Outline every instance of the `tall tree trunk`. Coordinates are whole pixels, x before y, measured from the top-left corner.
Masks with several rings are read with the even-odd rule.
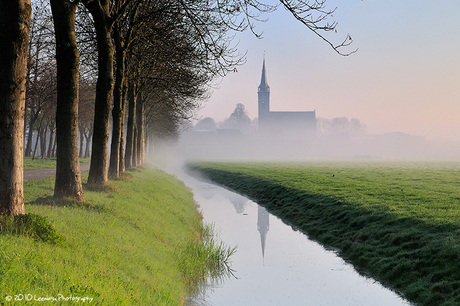
[[[39,128],[39,130],[37,132],[37,138],[35,144],[33,152],[32,150],[32,154],[31,157],[33,161],[35,158],[37,147],[37,146],[39,142],[39,135],[38,135],[40,132],[41,128]]]
[[[87,133],[85,133],[86,145],[84,156],[85,158],[90,157],[90,147],[92,135],[92,130],[90,129],[89,128]]]
[[[113,33],[115,43],[116,67],[116,72],[115,85],[113,93],[113,102],[114,104],[112,112],[112,139],[110,156],[109,177],[119,177],[121,171],[120,168],[120,157],[123,150],[122,142],[123,138],[124,114],[124,97],[123,93],[125,73],[125,60],[126,54],[123,45],[122,36],[117,26],[115,25]]]
[[[142,164],[144,164],[147,157],[147,152],[149,136],[148,133],[148,127],[145,118],[145,114],[143,114],[143,122],[144,120],[143,127],[143,135],[144,133],[143,141],[143,145]]]
[[[136,104],[137,96],[136,87],[134,83],[129,81],[128,98],[129,102],[128,103],[128,115],[127,130],[126,141],[125,164],[125,168],[133,168],[133,160],[134,140],[136,117]]]
[[[25,101],[27,66],[28,41],[31,13],[31,5],[30,0],[9,0],[0,2],[0,40],[2,45],[0,49],[0,140],[1,147],[0,152],[0,215],[16,215],[25,214],[23,194],[23,171],[24,125]]]
[[[148,154],[149,158],[153,158],[154,154],[154,147],[155,149],[154,143],[154,139],[153,135],[150,135],[149,133],[148,141],[149,139],[148,144],[148,149],[149,147]]]
[[[137,125],[134,130],[133,147],[132,165],[133,167],[137,167],[138,165],[138,156],[137,151],[138,153],[138,148],[137,144],[138,142],[137,140],[139,136],[138,137],[138,132]]]
[[[41,135],[40,136],[40,145],[41,150],[40,155],[41,153],[41,157],[43,160],[46,154],[46,148],[47,136],[46,138],[47,132],[48,130],[46,126],[45,127],[42,131]]]
[[[55,0],[51,0],[51,7],[53,16],[56,40],[57,80],[56,138],[57,142],[57,151],[56,174],[54,196],[60,198],[69,197],[84,201],[84,196],[81,182],[79,161],[78,154],[78,100],[79,78],[79,55],[76,42],[75,33],[75,14],[79,1]]]
[[[123,118],[120,125],[120,141],[119,160],[119,169],[120,173],[124,173],[125,171],[124,149],[125,144],[124,143],[124,126],[125,112],[126,104],[125,106],[126,96],[126,91],[124,88],[123,92],[122,103],[123,114]]]
[[[31,126],[29,122],[28,136],[26,144],[25,153],[25,157],[29,157],[31,156],[32,138],[33,128],[32,130]]]
[[[56,136],[54,139],[51,157],[55,158],[56,156]]]
[[[34,148],[32,155],[32,160],[36,159],[35,158],[38,145],[40,138],[41,128],[42,130],[43,116],[42,119],[41,119],[39,127],[37,131],[37,136]]]
[[[85,134],[84,136],[85,132],[85,130],[86,129],[82,128],[80,130],[80,140],[79,153],[79,157],[82,158],[83,156],[84,144]]]
[[[137,154],[136,158],[137,162],[137,166],[141,166],[143,164],[144,160],[145,135],[144,126],[144,103],[143,98],[142,98],[138,101],[136,110],[137,128],[137,145],[136,143],[137,148],[136,152]]]
[[[23,146],[25,147],[26,144],[25,143],[27,127],[27,119],[28,115],[27,108],[27,102],[25,102],[24,120],[23,133],[23,137],[24,141]],[[25,153],[25,151],[23,152]],[[27,155],[23,155],[25,156]],[[28,77],[27,78],[28,80]]]
[[[106,184],[108,181],[108,149],[110,112],[112,101],[114,81],[113,70],[113,53],[114,53],[111,35],[112,22],[110,19],[109,1],[103,0],[97,1],[89,1],[85,3],[93,18],[95,27],[98,53],[98,78],[96,88],[96,93],[92,148],[92,155],[88,180],[88,185],[95,185]]]
[[[52,150],[54,139],[54,126],[50,126],[50,137],[48,145],[47,157],[50,158],[52,157]]]
[[[31,117],[29,121],[29,127],[28,138],[26,147],[25,151],[25,155],[26,157],[30,157],[32,152],[33,134],[35,123],[38,118],[39,112],[34,112],[36,113],[31,114]]]

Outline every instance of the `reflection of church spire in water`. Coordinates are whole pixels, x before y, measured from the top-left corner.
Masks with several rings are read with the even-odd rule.
[[[258,206],[258,217],[257,228],[260,233],[261,241],[262,251],[263,259],[264,257],[266,241],[266,237],[269,229],[269,214],[264,207],[260,206]]]

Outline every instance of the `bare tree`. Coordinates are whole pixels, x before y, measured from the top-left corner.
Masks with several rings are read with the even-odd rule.
[[[80,153],[80,157],[85,157],[85,158],[90,156],[90,149],[89,151],[92,135],[92,130],[94,115],[95,88],[95,85],[92,80],[86,80],[80,79],[79,109],[79,125],[80,137],[85,140],[81,142]]]
[[[330,32],[337,32],[337,27],[338,23],[334,21],[330,24],[328,20],[333,17],[333,14],[336,10],[336,8],[330,9],[327,8],[327,0],[317,0],[313,1],[307,0],[279,0],[286,10],[290,12],[294,17],[329,45],[339,54],[345,56],[351,55],[357,51],[357,48],[351,51],[343,52],[343,48],[350,46],[353,41],[349,34],[341,41],[337,43],[333,43],[330,39],[325,36],[325,33]]]
[[[53,90],[40,105],[40,112],[38,118],[39,125],[37,127],[37,137],[32,155],[32,160],[34,160],[37,155],[37,148],[40,148],[39,155],[41,155],[42,159],[46,156],[46,141],[48,130],[54,130],[55,126],[56,106],[57,103],[56,99],[55,84],[53,86]],[[49,71],[50,75],[44,79],[48,80],[52,80],[54,84],[56,80],[56,72],[54,68]],[[40,142],[40,147],[37,146]],[[51,132],[51,137],[53,136]]]
[[[322,135],[360,135],[365,134],[366,129],[365,125],[361,123],[359,119],[353,118],[349,119],[346,117],[338,117],[330,119],[322,118],[317,118],[318,132]]]
[[[28,39],[31,14],[31,5],[30,0],[9,0],[0,2],[0,40],[2,44],[0,51],[0,103],[0,215],[16,215],[25,214],[23,194],[23,137],[27,67]]]
[[[108,180],[108,147],[110,110],[113,96],[114,80],[113,68],[114,50],[112,39],[112,32],[114,24],[119,17],[122,16],[126,8],[133,0],[94,0],[92,1],[86,0],[81,1],[89,11],[93,19],[95,28],[98,54],[98,78],[96,92],[94,129],[93,130],[92,155],[88,180],[88,184],[93,185],[106,184]]]
[[[205,117],[197,122],[193,129],[196,130],[202,130],[215,131],[216,129],[216,124],[215,120],[210,117]]]
[[[158,23],[175,23],[176,28],[193,40],[192,48],[200,51],[198,64],[194,64],[194,69],[204,71],[212,78],[218,76],[223,76],[236,66],[244,62],[244,58],[232,44],[233,32],[240,32],[249,29],[254,32],[254,26],[262,14],[273,12],[279,5],[271,5],[253,0],[236,1],[230,0],[199,1],[193,0],[179,0],[166,2],[131,0],[81,0],[91,14],[95,27],[98,55],[98,80],[95,111],[93,153],[88,184],[105,184],[107,179],[109,124],[110,108],[113,96],[114,80],[113,66],[114,48],[118,57],[123,59],[126,46],[127,29],[132,29],[124,23],[135,15],[128,13],[130,7],[143,7],[138,12],[148,12],[156,24],[153,28],[159,30]],[[325,0],[312,2],[300,0],[280,0],[280,4],[311,30],[325,40],[322,31],[334,31],[337,23],[327,23],[335,9],[327,10],[325,6]],[[118,79],[113,114],[114,128],[110,174],[116,177],[119,172],[122,147],[121,126],[123,122],[122,116],[124,99],[122,90],[126,87],[123,83],[123,61],[117,61]],[[142,37],[151,32],[152,24],[150,20],[138,30]],[[330,45],[340,53],[339,49],[352,43],[348,35],[342,44]],[[178,57],[170,57],[167,62],[174,63]],[[156,52],[141,56],[157,57]],[[133,138],[131,129],[127,138]],[[137,133],[141,135],[142,130],[138,127]],[[142,109],[142,105],[137,105],[137,109]],[[138,92],[144,92],[137,86]]]
[[[251,120],[247,114],[247,112],[244,105],[240,103],[238,103],[235,108],[231,115],[222,122],[219,127],[221,128],[228,129],[238,129],[245,134],[246,134],[250,131],[251,127]]]
[[[48,58],[44,57],[35,61],[39,63],[34,65],[31,75],[29,74],[26,96],[26,113],[29,113],[29,119],[28,124],[29,130],[25,155],[27,157],[31,156],[34,130],[38,130],[37,122],[42,122],[42,116],[48,117],[44,124],[48,124],[51,114],[53,117],[55,113],[56,93],[56,71],[55,62],[51,62]]]
[[[114,106],[112,110],[112,138],[109,171],[109,176],[114,177],[118,177],[120,173],[124,172],[125,167],[124,154],[124,142],[123,131],[125,115],[126,87],[127,89],[126,76],[126,53],[132,45],[136,38],[136,33],[140,30],[143,23],[138,21],[138,12],[141,1],[133,1],[132,5],[128,6],[124,14],[127,18],[120,18],[115,24],[113,30],[115,49],[116,66],[114,90]],[[123,2],[116,2],[116,5],[121,6]]]
[[[24,132],[28,126],[28,136],[25,151],[25,156],[30,158],[32,151],[32,147],[34,131],[37,129],[36,123],[42,113],[44,104],[55,98],[56,86],[54,43],[54,36],[51,17],[50,6],[43,0],[34,0],[29,35],[28,59],[27,74],[26,109],[24,124]]]
[[[128,80],[128,92],[127,96],[128,100],[128,116],[126,138],[125,163],[125,168],[133,168],[133,157],[134,147],[133,147],[135,135],[135,128],[136,128],[135,124],[136,120],[135,116],[135,112],[138,94],[136,85],[138,84],[133,80]]]
[[[259,38],[262,34],[255,32],[255,27],[258,22],[267,20],[262,18],[263,14],[271,13],[277,10],[280,6],[290,12],[294,18],[327,43],[335,51],[341,55],[347,56],[357,51],[341,51],[346,47],[350,46],[353,40],[348,33],[345,38],[337,43],[332,42],[332,38],[325,35],[329,32],[336,33],[338,23],[334,21],[330,22],[336,9],[327,7],[328,0],[279,0],[279,4],[270,4],[255,0],[244,0],[240,1],[230,0],[218,0],[203,2],[191,0],[180,0],[181,5],[192,22],[193,26],[198,33],[201,41],[210,53],[217,55],[223,51],[232,51],[227,43],[225,50],[221,49],[225,44],[215,45],[215,41],[211,38],[223,28],[239,32],[250,30]],[[220,67],[227,67],[226,57],[219,57]],[[214,26],[208,26],[211,19]]]
[[[147,25],[137,37],[138,44],[130,52],[129,70],[130,74],[129,107],[127,134],[126,159],[126,167],[135,166],[142,163],[145,155],[145,143],[149,129],[147,125],[151,126],[150,131],[161,137],[168,135],[172,137],[177,136],[177,122],[185,117],[190,117],[190,111],[200,105],[194,101],[207,97],[205,85],[211,80],[213,75],[207,68],[209,58],[190,31],[190,26],[182,21],[181,7],[175,3],[140,11],[149,13],[140,17]]]
[[[144,97],[141,93],[137,102],[136,109],[136,133],[135,140],[134,144],[135,150],[133,165],[136,166],[140,166],[143,164],[145,156],[144,154],[145,150],[145,124],[144,126],[145,120],[145,112],[144,114],[145,106],[145,101]]]

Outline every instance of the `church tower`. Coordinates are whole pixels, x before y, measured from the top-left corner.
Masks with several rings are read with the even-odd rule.
[[[265,61],[265,55],[264,55],[262,71],[261,82],[258,88],[258,117],[259,125],[264,124],[266,124],[268,120],[270,109],[270,87],[268,86],[266,74]]]

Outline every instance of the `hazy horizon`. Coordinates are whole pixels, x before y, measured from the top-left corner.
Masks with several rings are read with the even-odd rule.
[[[263,39],[257,39],[250,33],[237,34],[236,41],[242,53],[247,52],[247,63],[221,80],[219,87],[198,113],[201,118],[210,117],[220,122],[232,113],[237,103],[244,104],[251,120],[257,116],[257,87],[260,81],[264,51],[266,56],[267,79],[271,89],[271,111],[316,111],[317,117],[326,118],[346,117],[359,119],[365,126],[368,134],[380,134],[398,132],[439,140],[460,141],[460,135],[460,85],[460,42],[457,37],[460,29],[460,21],[457,17],[460,7],[460,2],[445,1],[437,2],[403,1],[405,2],[367,0],[346,2],[328,0],[330,8],[338,7],[333,17],[339,24],[337,34],[333,34],[332,39],[339,41],[349,33],[354,41],[350,49],[359,48],[358,52],[347,57],[342,57],[282,9],[268,16],[268,22],[257,24],[256,31],[263,32]]]

